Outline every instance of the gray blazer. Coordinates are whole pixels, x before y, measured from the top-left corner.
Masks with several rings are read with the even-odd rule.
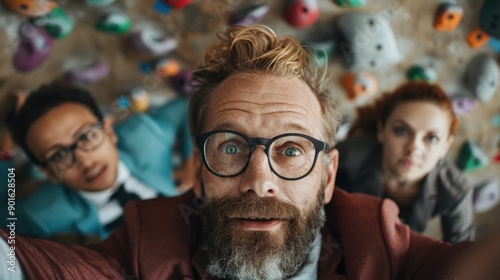
[[[463,175],[449,158],[444,158],[424,179],[423,187],[418,195],[412,209],[404,213],[399,214],[400,220],[409,225],[412,230],[422,232],[426,229],[427,223],[430,218],[440,215],[444,240],[453,243],[473,239],[473,218],[472,189]],[[349,192],[356,192],[368,194],[380,197],[385,197],[381,174],[382,147],[374,134],[366,134],[338,143],[336,147],[339,151],[339,164],[336,182],[337,186]]]

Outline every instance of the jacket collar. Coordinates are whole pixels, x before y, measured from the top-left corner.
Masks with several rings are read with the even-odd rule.
[[[425,177],[422,184],[421,189],[416,199],[411,213],[406,222],[412,229],[420,232],[424,231],[427,225],[427,221],[432,217],[436,202],[437,198],[437,185],[440,167],[438,166],[442,164],[441,160],[436,167]]]
[[[362,279],[370,275],[377,275],[377,279],[389,279],[397,273],[386,265],[396,265],[387,248],[382,245],[386,243],[381,234],[373,234],[379,232],[373,229],[381,228],[379,211],[366,207],[343,207],[342,204],[349,199],[344,190],[336,189],[332,201],[325,208],[327,221],[321,231],[322,241],[318,264],[318,280],[336,279],[346,277],[348,271],[350,279]],[[205,272],[209,262],[208,253],[202,249],[200,240],[201,221],[195,226],[191,227],[191,234],[195,243],[192,263],[197,276],[202,279],[219,279]],[[346,217],[367,217],[362,221],[353,221],[347,222]],[[398,212],[395,204],[391,203],[386,210],[390,212]],[[348,242],[342,242],[345,238]],[[377,251],[377,255],[372,254]]]

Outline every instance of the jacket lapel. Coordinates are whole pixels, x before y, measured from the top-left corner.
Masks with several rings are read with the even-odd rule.
[[[331,267],[326,267],[320,263],[320,267],[324,267],[329,275],[320,275],[320,279],[331,279],[332,275],[338,276],[341,280],[343,276],[335,273],[338,271],[345,271],[345,277],[349,279],[391,279],[390,254],[386,246],[386,242],[379,230],[381,227],[379,213],[380,209],[374,209],[371,207],[358,207],[354,204],[348,203],[350,207],[344,207],[344,204],[350,199],[343,190],[335,190],[334,196],[332,202],[325,207],[331,231],[336,236],[339,244],[341,244],[327,262],[331,262]]]
[[[430,218],[435,207],[437,196],[437,188],[436,184],[438,173],[436,168],[427,175],[423,182],[422,187],[418,196],[414,204],[411,215],[408,221],[404,221],[414,230],[420,232],[424,231],[427,225],[427,222]]]

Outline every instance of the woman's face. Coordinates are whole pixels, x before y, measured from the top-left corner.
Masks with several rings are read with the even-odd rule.
[[[384,171],[389,173],[402,181],[411,182],[420,180],[428,174],[446,154],[453,140],[453,136],[449,136],[450,122],[450,118],[447,112],[433,103],[422,101],[412,101],[397,105],[387,120],[385,127],[379,122],[378,131],[378,139],[383,146],[383,157],[382,162]]]

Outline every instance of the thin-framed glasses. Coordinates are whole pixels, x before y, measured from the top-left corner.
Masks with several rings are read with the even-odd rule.
[[[77,162],[77,158],[75,154],[75,150],[79,149],[87,152],[95,149],[102,143],[105,136],[104,134],[102,122],[98,122],[84,130],[74,141],[71,145],[64,147],[60,148],[50,155],[41,165],[45,167],[50,167],[54,171],[58,173],[63,173],[74,167]]]
[[[254,150],[256,145],[264,145],[270,168],[274,174],[283,179],[288,180],[298,180],[303,178],[308,175],[313,170],[319,153],[329,149],[328,144],[305,134],[293,133],[281,134],[270,139],[266,138],[251,138],[241,133],[229,130],[216,130],[195,137],[195,143],[201,150],[204,163],[208,170],[217,176],[225,178],[234,177],[239,175],[245,171],[249,164],[251,156]]]

